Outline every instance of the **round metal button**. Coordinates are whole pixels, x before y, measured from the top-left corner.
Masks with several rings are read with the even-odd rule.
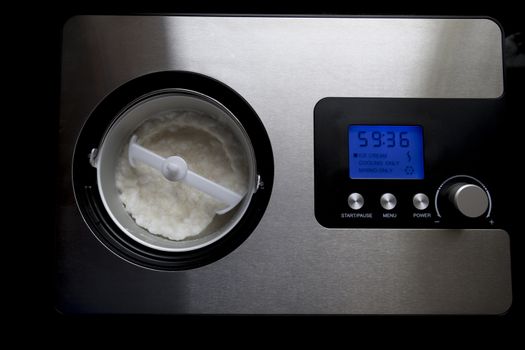
[[[349,195],[348,199],[348,203],[349,207],[355,210],[358,210],[362,208],[364,204],[364,199],[362,195],[358,193],[353,193]]]
[[[482,216],[487,211],[489,204],[487,193],[479,186],[472,184],[458,184],[454,190],[453,195],[453,202],[457,209],[464,215],[470,218],[476,218]]]
[[[394,209],[397,203],[397,199],[396,198],[393,194],[389,193],[386,193],[381,196],[380,201],[382,207],[387,210],[391,210]]]
[[[423,193],[417,193],[413,198],[413,204],[416,209],[421,210],[426,210],[429,205],[429,199],[427,195]]]

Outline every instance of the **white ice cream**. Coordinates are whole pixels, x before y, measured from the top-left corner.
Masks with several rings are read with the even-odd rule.
[[[211,117],[193,112],[173,112],[147,120],[133,133],[138,136],[137,143],[164,157],[177,155],[186,160],[189,169],[241,195],[246,193],[248,181],[248,165],[241,147],[231,131]],[[163,236],[173,240],[181,240],[197,235],[210,224],[217,210],[227,206],[213,198],[185,184],[166,180],[160,172],[140,163],[134,168],[128,162],[127,145],[122,151],[116,167],[116,184],[120,198],[129,214],[133,217],[136,223],[153,234]]]

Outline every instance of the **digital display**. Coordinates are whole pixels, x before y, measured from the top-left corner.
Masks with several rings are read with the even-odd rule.
[[[349,176],[353,179],[424,179],[423,133],[422,127],[418,126],[361,125],[350,125],[348,129],[349,159]]]

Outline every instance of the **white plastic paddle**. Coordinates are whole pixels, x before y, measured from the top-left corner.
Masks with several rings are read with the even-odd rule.
[[[128,159],[131,166],[135,167],[137,161],[145,164],[161,172],[164,177],[170,181],[180,181],[205,193],[226,204],[226,207],[217,211],[216,214],[224,214],[236,206],[244,197],[216,183],[189,170],[186,161],[182,158],[178,156],[173,156],[165,158],[143,147],[136,143],[137,136],[133,135],[130,141],[128,151]]]

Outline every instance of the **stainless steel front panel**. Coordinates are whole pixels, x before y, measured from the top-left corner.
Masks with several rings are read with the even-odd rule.
[[[62,180],[60,223],[57,242],[58,270],[57,288],[58,308],[67,312],[194,313],[232,313],[465,314],[495,314],[505,312],[511,303],[510,255],[508,234],[501,230],[363,230],[327,229],[318,224],[314,216],[313,161],[313,108],[321,98],[329,96],[369,97],[390,97],[497,98],[503,93],[501,31],[495,23],[486,19],[314,18],[244,17],[110,17],[83,16],[72,18],[65,26],[63,40],[60,173]],[[81,220],[73,199],[70,174],[73,145],[81,126],[98,102],[122,83],[146,73],[165,70],[184,70],[202,73],[224,82],[241,94],[256,111],[264,123],[272,143],[275,161],[275,182],[268,209],[256,230],[238,249],[219,261],[198,269],[181,272],[153,272],[122,261],[98,243]]]

